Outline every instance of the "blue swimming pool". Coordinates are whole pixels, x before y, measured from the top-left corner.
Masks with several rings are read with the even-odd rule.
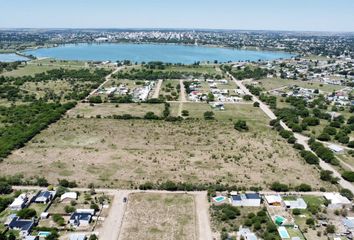
[[[290,239],[290,236],[287,231],[285,227],[279,227],[278,230],[279,234],[282,239]]]

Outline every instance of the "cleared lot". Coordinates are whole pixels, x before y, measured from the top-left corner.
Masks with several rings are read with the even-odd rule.
[[[79,103],[77,107],[73,109],[68,112],[68,116],[73,117],[77,117],[77,115],[86,118],[96,117],[98,115],[105,117],[115,115],[120,115],[129,114],[133,116],[139,117],[143,117],[148,112],[153,112],[160,117],[164,108],[164,104],[143,104],[145,103],[140,104],[136,103],[130,104],[115,104],[111,103],[95,104],[94,106],[90,106],[90,104],[84,103]]]
[[[142,239],[149,240],[161,239],[180,240],[193,240],[197,239],[196,235],[196,220],[194,204],[194,198],[192,195],[184,194],[171,194],[149,193],[134,193],[129,195],[128,205],[125,213],[125,217],[122,228],[122,232],[119,239],[124,240]]]
[[[310,183],[315,189],[324,186],[316,169],[304,163],[295,150],[263,123],[253,123],[264,127],[256,128],[250,123],[250,132],[240,133],[233,128],[233,121],[220,121],[188,120],[173,123],[163,121],[131,120],[64,118],[38,135],[23,148],[15,151],[0,164],[3,173],[10,175],[21,173],[26,177],[39,176],[45,176],[52,183],[56,183],[58,178],[65,178],[76,181],[81,186],[86,186],[90,183],[103,187],[122,187],[131,188],[147,182],[179,181],[193,183],[213,183],[218,182],[248,187],[253,186],[261,186],[266,188],[274,181],[280,181],[287,184],[296,185],[303,183]]]

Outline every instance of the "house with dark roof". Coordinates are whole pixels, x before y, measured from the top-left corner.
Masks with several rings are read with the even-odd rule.
[[[79,227],[80,226],[85,226],[89,225],[92,219],[93,214],[86,212],[74,212],[70,217],[69,222],[71,225]]]
[[[261,196],[257,193],[250,193],[240,194],[236,192],[231,192],[230,201],[233,206],[255,207],[259,207],[261,203]]]
[[[45,204],[53,200],[54,197],[56,193],[55,191],[41,191],[35,198],[34,202],[37,203],[43,203]]]
[[[34,226],[35,224],[36,223],[32,220],[27,220],[21,219],[18,217],[14,217],[10,223],[9,223],[8,227],[13,230],[17,230],[20,231],[20,235],[22,236],[26,236],[30,234],[30,232]]]

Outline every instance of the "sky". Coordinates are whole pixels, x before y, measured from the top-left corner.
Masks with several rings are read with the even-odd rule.
[[[305,31],[347,31],[354,32],[354,0],[0,0],[0,28],[180,28],[203,29],[232,29],[255,30],[282,30]]]

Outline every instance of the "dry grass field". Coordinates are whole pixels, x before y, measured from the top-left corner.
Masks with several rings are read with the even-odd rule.
[[[163,239],[176,240],[196,240],[196,221],[194,203],[194,198],[192,195],[182,194],[170,194],[148,193],[134,193],[129,196],[128,206],[122,228],[122,233],[119,239],[130,240],[140,239],[149,240]]]
[[[234,130],[232,121],[216,121],[190,120],[174,123],[162,121],[64,118],[38,135],[23,148],[15,151],[0,164],[3,173],[10,175],[21,173],[26,177],[37,176],[45,176],[52,183],[56,183],[58,178],[65,178],[77,181],[80,186],[86,186],[92,182],[97,186],[106,187],[133,187],[148,181],[159,182],[169,180],[196,183],[211,183],[219,182],[248,187],[253,186],[261,186],[265,188],[272,182],[277,180],[287,184],[296,185],[303,183],[310,183],[315,189],[325,185],[319,178],[319,173],[311,166],[306,164],[294,149],[277,135],[276,132],[266,127],[260,128],[251,127],[250,132],[240,133]]]
[[[289,80],[291,79],[270,78],[266,79],[263,79],[258,81],[261,85],[267,91],[275,89],[286,86],[289,86],[296,85],[300,87],[314,89],[318,89],[322,91],[330,93],[337,90],[343,89],[345,87],[338,85],[331,85],[313,81]]]
[[[120,115],[129,114],[133,116],[139,117],[143,117],[148,112],[153,112],[160,117],[164,108],[164,104],[143,104],[145,103],[140,104],[136,103],[130,104],[117,104],[111,103],[95,104],[94,106],[90,106],[90,104],[84,103],[79,103],[74,109],[70,110],[67,114],[71,117],[75,117],[79,115],[85,118],[97,117],[95,116],[100,115],[104,117],[115,115]]]

